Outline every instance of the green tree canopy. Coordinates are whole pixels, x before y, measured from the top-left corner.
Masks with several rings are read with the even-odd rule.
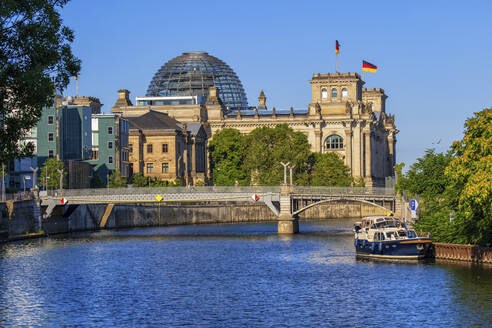
[[[134,187],[144,187],[148,186],[149,183],[148,178],[143,175],[143,174],[140,173],[138,174],[133,175],[132,179],[132,183]]]
[[[60,170],[64,169],[64,163],[54,158],[50,158],[45,161],[43,165],[40,169],[39,180],[39,185],[44,187],[48,189],[58,189],[60,186]],[[63,171],[63,186],[66,187],[67,182],[66,180],[67,172]]]
[[[245,155],[244,150],[244,135],[243,137],[237,129],[223,129],[218,131],[210,143],[210,162],[213,179],[213,183],[216,185],[234,185],[235,181],[238,181],[241,185],[249,184],[249,172],[246,172],[242,167]]]
[[[290,162],[291,165],[295,165],[294,170],[294,179],[296,184],[300,181],[306,181],[305,175],[308,169],[308,160],[310,156],[310,145],[305,134],[295,131],[286,124],[280,124],[273,128],[265,127],[255,128],[246,138],[245,156],[243,166],[245,170],[251,174],[251,184],[266,185],[279,185],[283,180],[283,167],[280,162],[286,163]]]
[[[314,162],[310,176],[310,185],[315,186],[349,186],[353,183],[353,179],[350,173],[350,168],[344,164],[343,160],[339,156],[334,153],[329,152],[327,153],[313,153],[314,158]]]
[[[425,198],[432,198],[442,194],[445,190],[448,180],[444,173],[446,168],[450,162],[452,158],[451,154],[435,153],[435,149],[427,149],[423,157],[417,159],[417,162],[411,165],[410,168],[406,174],[400,178],[399,182],[401,187],[412,194],[418,194]]]
[[[118,171],[112,171],[110,175],[109,176],[109,187],[112,188],[125,188],[127,185],[127,179],[124,177],[122,177],[120,172]]]
[[[492,109],[485,109],[480,112],[476,113],[474,117],[467,120],[465,124],[465,132],[462,140],[454,142],[451,147],[454,157],[445,171],[450,180],[449,189],[456,192],[449,194],[451,205],[457,210],[456,223],[459,229],[458,235],[462,236],[461,242],[491,245],[492,241]]]
[[[18,143],[38,121],[41,115],[43,107],[51,106],[54,100],[55,90],[62,90],[68,85],[70,77],[76,75],[80,69],[80,60],[73,55],[70,46],[74,38],[73,32],[63,24],[58,12],[69,0],[1,0],[0,5],[0,120],[5,128],[0,129],[0,162],[6,163],[17,157],[23,157],[30,156],[34,148],[31,143]]]

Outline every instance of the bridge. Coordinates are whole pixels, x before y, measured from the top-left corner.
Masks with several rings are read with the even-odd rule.
[[[263,202],[274,214],[278,219],[278,233],[297,233],[299,229],[298,216],[303,212],[319,204],[340,201],[352,201],[368,204],[383,209],[389,214],[395,214],[397,202],[393,188],[357,187],[307,187],[285,184],[281,186],[219,187],[202,187],[130,188],[92,189],[72,189],[55,192],[48,195],[40,191],[41,206],[45,209],[43,218],[49,218],[56,206],[64,206],[66,212],[80,204],[106,204],[106,209],[100,222],[103,228],[114,206],[120,204],[133,204],[137,206],[143,204],[174,204],[218,201],[223,202]]]

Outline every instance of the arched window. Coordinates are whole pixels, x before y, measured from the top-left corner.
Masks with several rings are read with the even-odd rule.
[[[343,139],[341,136],[337,135],[331,135],[326,139],[325,144],[325,148],[328,149],[343,149]]]
[[[322,99],[326,99],[328,96],[328,92],[326,88],[323,88],[321,91],[321,95]]]
[[[342,88],[341,92],[342,98],[346,98],[348,96],[348,92],[347,88]]]
[[[333,98],[337,98],[337,95],[338,93],[336,88],[332,88],[331,93],[331,97]]]

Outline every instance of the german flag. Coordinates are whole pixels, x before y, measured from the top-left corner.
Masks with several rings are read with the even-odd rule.
[[[362,63],[362,71],[365,72],[371,72],[375,73],[377,70],[377,66],[372,64],[368,62],[363,60]]]
[[[335,49],[336,54],[339,54],[340,52],[340,45],[338,40],[336,40]]]

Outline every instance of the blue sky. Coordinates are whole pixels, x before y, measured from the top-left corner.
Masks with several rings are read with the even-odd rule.
[[[317,0],[293,1],[182,1],[72,0],[62,11],[63,22],[73,29],[76,37],[73,47],[75,53],[82,61],[82,70],[79,76],[79,95],[99,97],[104,104],[103,111],[108,112],[116,100],[118,89],[130,89],[132,102],[136,96],[144,96],[149,83],[160,66],[185,51],[202,50],[221,59],[231,66],[243,83],[250,105],[256,105],[259,93],[262,88],[267,96],[267,106],[279,108],[306,108],[310,100],[310,79],[313,73],[335,72],[334,40],[338,39],[341,45],[339,60],[339,72],[360,72],[362,58],[378,66],[378,73],[365,73],[366,88],[384,88],[388,96],[386,111],[396,115],[396,124],[400,132],[397,136],[397,162],[406,162],[406,168],[428,148],[445,151],[453,141],[462,138],[464,121],[476,112],[492,105],[492,36],[492,1],[321,1]],[[75,95],[75,87],[73,83],[65,90],[64,95]]]

